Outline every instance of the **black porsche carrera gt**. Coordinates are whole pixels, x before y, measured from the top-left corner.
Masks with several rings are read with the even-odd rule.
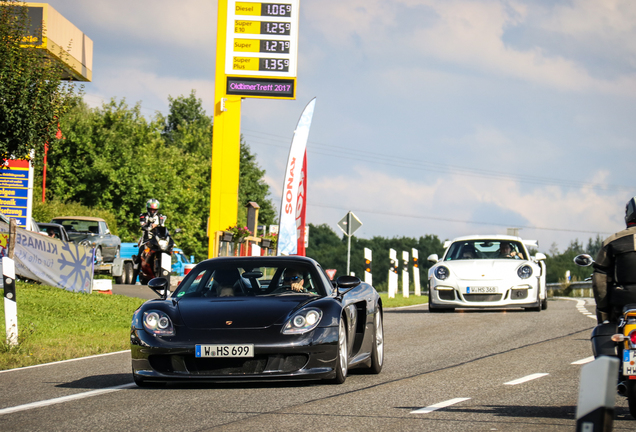
[[[159,278],[151,280],[148,285],[163,298],[145,302],[133,315],[131,330],[132,377],[138,386],[181,380],[234,381],[251,380],[311,380],[326,379],[336,383],[343,383],[350,368],[365,368],[372,373],[380,373],[384,359],[383,314],[381,299],[373,287],[352,276],[342,276],[333,284],[320,265],[311,258],[291,256],[287,257],[257,257],[215,258],[199,263],[185,278],[173,293],[167,292],[167,279]]]

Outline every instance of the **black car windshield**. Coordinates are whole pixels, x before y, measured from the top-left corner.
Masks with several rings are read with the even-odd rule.
[[[292,295],[313,296],[325,296],[326,292],[316,269],[306,263],[293,263],[258,265],[250,265],[246,262],[210,261],[196,266],[188,275],[174,292],[171,298],[192,298],[221,299],[225,297],[254,296],[288,296]]]
[[[491,259],[527,259],[524,254],[524,250],[522,245],[519,241],[499,240],[491,240],[482,239],[478,240],[467,240],[454,242],[450,247],[443,261],[460,260]]]

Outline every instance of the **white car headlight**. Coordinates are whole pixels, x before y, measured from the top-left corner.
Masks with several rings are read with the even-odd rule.
[[[531,277],[533,273],[533,270],[531,266],[527,265],[522,265],[524,266],[519,267],[517,271],[518,276],[522,279],[526,279]]]
[[[439,280],[444,280],[448,278],[450,274],[450,272],[448,268],[444,266],[440,266],[436,268],[434,273],[436,278]]]
[[[282,332],[284,334],[300,334],[308,332],[317,327],[322,317],[322,310],[312,308],[303,310],[295,314],[284,326]]]

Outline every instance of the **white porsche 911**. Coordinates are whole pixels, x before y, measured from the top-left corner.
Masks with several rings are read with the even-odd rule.
[[[429,312],[452,311],[456,308],[487,308],[518,307],[536,311],[547,309],[547,295],[545,277],[546,270],[544,261],[547,257],[541,252],[531,258],[526,247],[538,247],[537,242],[533,240],[523,240],[519,237],[498,235],[488,236],[469,236],[457,238],[444,244],[445,252],[441,259],[435,254],[429,256],[427,260],[434,263],[428,272],[429,290]]]

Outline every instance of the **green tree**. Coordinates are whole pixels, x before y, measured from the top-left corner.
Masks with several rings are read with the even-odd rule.
[[[193,92],[189,97],[172,98],[169,116],[156,115],[151,121],[141,116],[139,104],[131,108],[123,101],[112,100],[98,108],[90,108],[81,102],[60,121],[64,137],[50,146],[46,196],[52,207],[62,210],[62,205],[76,203],[94,211],[106,211],[114,214],[122,241],[136,241],[140,235],[138,215],[145,210],[145,202],[154,197],[161,202],[161,212],[168,216],[167,223],[177,244],[188,255],[195,255],[199,261],[207,257],[208,241],[206,229],[209,212],[209,203],[212,132],[212,119],[206,116]],[[273,223],[275,212],[268,198],[269,188],[262,178],[264,171],[260,169],[244,141],[241,145],[241,172],[238,207],[240,211],[248,201],[255,201],[261,206],[260,223]],[[50,219],[46,211],[38,211],[41,216]],[[41,169],[36,183],[41,184]]]
[[[269,197],[270,193],[269,185],[264,180],[265,170],[261,169],[256,160],[256,156],[251,153],[249,148],[243,139],[241,139],[240,148],[239,190],[238,192],[239,224],[244,225],[247,219],[246,210],[246,205],[250,202],[256,202],[259,206],[259,224],[268,225],[273,224],[277,213],[271,200]]]
[[[168,116],[163,120],[165,124],[162,133],[166,144],[176,146],[188,153],[196,153],[208,160],[211,156],[212,132],[212,118],[206,115],[206,113],[203,109],[201,99],[196,98],[196,93],[193,89],[188,97],[180,96],[175,98],[169,97],[170,107]]]
[[[35,37],[31,30],[31,25],[25,4],[14,0],[10,0],[0,3],[0,157],[4,159],[11,158],[30,158],[31,151],[35,151],[33,161],[39,162],[46,143],[53,142],[57,131],[58,121],[70,108],[76,100],[75,85],[61,82],[63,71],[62,65],[58,60],[47,57],[44,50],[28,44],[35,39],[42,40],[42,29],[35,29]]]
[[[50,148],[47,182],[47,199],[56,199],[64,203],[77,202],[88,207],[108,210],[115,214],[119,227],[119,234],[123,241],[136,241],[140,235],[138,216],[145,208],[145,202],[150,198],[157,198],[162,204],[161,212],[168,216],[168,225],[177,243],[188,254],[193,254],[202,260],[207,254],[207,239],[205,230],[209,205],[209,159],[202,159],[200,155],[187,153],[177,146],[166,146],[161,133],[163,128],[162,119],[147,120],[140,114],[139,105],[129,108],[124,101],[118,102],[113,100],[99,108],[91,109],[82,104],[62,119],[63,139]]]
[[[574,257],[579,254],[586,253],[590,253],[578,239],[572,241],[563,253],[558,253],[555,247],[551,249],[551,254],[547,256],[546,263],[546,283],[555,283],[564,280],[566,271],[570,271],[572,280],[583,280],[591,275],[592,269],[589,267],[578,267],[573,261]],[[590,239],[587,246],[595,247],[595,241]]]

